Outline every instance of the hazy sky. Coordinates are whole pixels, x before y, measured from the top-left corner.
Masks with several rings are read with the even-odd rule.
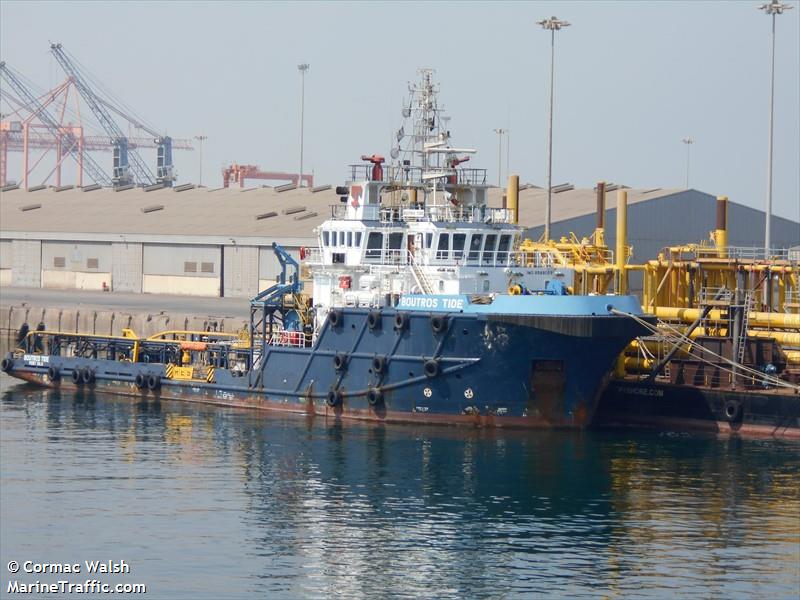
[[[428,3],[354,2],[296,3],[128,2],[22,2],[3,0],[0,4],[0,56],[43,89],[60,83],[65,76],[49,53],[49,41],[57,41],[139,114],[176,138],[205,134],[203,180],[207,185],[221,185],[221,166],[230,162],[253,163],[265,169],[296,172],[299,166],[299,62],[311,63],[306,79],[305,166],[314,170],[317,183],[341,183],[347,176],[346,166],[365,153],[388,153],[389,135],[401,125],[401,103],[419,66],[435,67],[456,145],[479,148],[472,165],[489,168],[489,182],[497,182],[498,140],[493,128],[510,128],[510,168],[526,182],[546,184],[549,35],[534,23],[553,14],[573,24],[556,35],[556,72],[553,182],[589,186],[602,179],[639,187],[683,187],[686,175],[686,146],[680,139],[692,137],[690,186],[758,208],[764,208],[767,151],[770,18],[757,9],[759,1],[713,2],[516,2]],[[800,7],[777,17],[774,191],[774,214],[800,220]],[[177,152],[179,181],[198,181],[198,152]],[[11,156],[9,178],[20,178],[18,153]],[[110,171],[110,153],[95,156]]]

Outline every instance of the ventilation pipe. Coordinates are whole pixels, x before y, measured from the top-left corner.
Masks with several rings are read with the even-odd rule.
[[[616,267],[618,280],[617,289],[617,294],[624,295],[627,293],[627,275],[625,270],[626,260],[627,217],[627,190],[620,189],[617,193],[616,250]]]

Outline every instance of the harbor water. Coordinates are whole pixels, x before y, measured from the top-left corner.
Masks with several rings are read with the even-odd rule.
[[[174,402],[142,402],[90,393],[61,393],[33,388],[3,375],[0,414],[0,546],[3,598],[10,584],[91,579],[146,584],[148,597],[163,599],[382,597],[463,598],[566,597],[798,597],[800,588],[800,445],[792,442],[633,432],[516,432],[448,427],[383,426],[267,414]],[[126,562],[127,573],[102,575],[59,575],[9,571],[9,564],[83,563],[88,560]]]

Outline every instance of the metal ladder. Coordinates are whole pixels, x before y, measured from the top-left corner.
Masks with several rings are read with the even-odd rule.
[[[412,253],[408,252],[409,261],[413,275],[417,284],[424,294],[433,294],[434,292],[433,287],[425,272],[421,269]]]
[[[739,334],[739,341],[737,363],[741,365],[743,361],[746,350],[747,332],[749,325],[749,315],[752,309],[754,300],[754,292],[750,290],[745,294],[744,304],[742,308],[744,312],[742,319],[742,328]]]

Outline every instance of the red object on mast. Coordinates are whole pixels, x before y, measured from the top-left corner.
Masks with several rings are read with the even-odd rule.
[[[375,154],[371,155],[373,156],[362,155],[361,160],[367,161],[373,164],[371,175],[371,181],[383,181],[383,169],[382,165],[385,161],[385,157]]]

